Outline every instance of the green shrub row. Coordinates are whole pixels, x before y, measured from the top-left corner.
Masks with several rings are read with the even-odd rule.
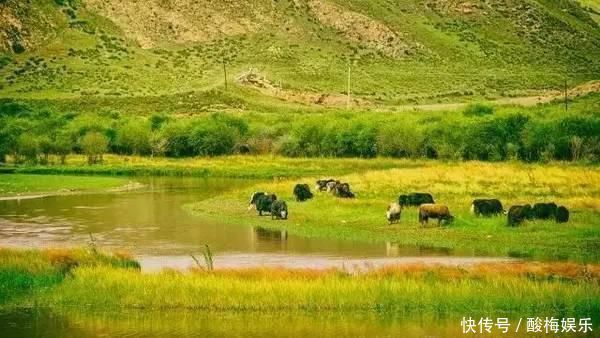
[[[559,160],[572,161],[586,160],[594,162],[600,160],[600,115],[593,108],[578,113],[566,114],[551,114],[544,110],[495,112],[494,108],[480,104],[467,107],[463,113],[430,114],[426,113],[357,113],[303,114],[247,114],[242,116],[231,113],[220,113],[182,118],[158,114],[147,117],[133,117],[118,113],[79,114],[50,112],[46,110],[33,109],[22,103],[7,100],[0,102],[0,161],[11,154],[16,162],[47,164],[50,153],[63,157],[71,153],[86,153],[91,164],[102,160],[102,154],[107,153],[177,157],[200,156],[214,156],[238,153],[276,154],[292,157],[356,157],[369,158],[379,156],[391,157],[497,161],[508,160],[539,161]]]

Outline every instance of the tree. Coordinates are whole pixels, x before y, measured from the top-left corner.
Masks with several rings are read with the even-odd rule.
[[[29,133],[24,133],[19,136],[17,142],[17,149],[18,154],[23,156],[27,161],[33,163],[37,163],[37,156],[39,152],[39,142],[37,138]]]
[[[48,136],[42,136],[38,138],[39,147],[39,151],[42,156],[40,162],[43,164],[48,164],[49,158],[49,156],[53,149],[53,144],[51,140]]]
[[[199,155],[210,156],[229,154],[233,151],[235,145],[238,139],[238,131],[234,128],[219,122],[209,120],[204,123],[198,124],[193,128],[189,137],[189,143],[195,154]]]
[[[107,151],[108,147],[108,138],[100,132],[90,131],[82,138],[80,143],[83,151],[88,157],[88,164],[92,165],[93,164],[103,161],[102,155]]]
[[[116,138],[118,146],[127,153],[136,155],[149,152],[150,148],[150,129],[148,125],[142,121],[131,120],[122,127],[118,129]]]
[[[385,156],[398,157],[409,157],[413,158],[420,157],[423,153],[424,133],[413,124],[407,124],[403,121],[401,122],[384,124],[379,130],[377,136],[377,146],[378,154]]]
[[[167,146],[167,141],[160,132],[156,131],[154,131],[150,134],[150,138],[149,140],[151,152],[151,157],[158,156],[159,156],[165,153]]]
[[[53,145],[53,149],[54,153],[60,157],[60,163],[65,165],[66,160],[66,156],[71,153],[73,147],[73,143],[71,138],[67,135],[58,135],[55,140]]]

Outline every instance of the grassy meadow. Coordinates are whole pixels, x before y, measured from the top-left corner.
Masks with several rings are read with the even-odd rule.
[[[124,178],[114,177],[98,177],[59,175],[61,176],[45,175],[19,174],[0,174],[0,197],[6,197],[15,196],[66,193],[73,193],[90,192],[111,189],[116,189],[128,184],[128,180]]]
[[[138,156],[105,155],[103,163],[91,166],[87,165],[86,157],[82,155],[69,155],[64,165],[22,165],[14,168],[14,173],[27,174],[70,175],[68,174],[119,176],[129,175],[134,176],[184,176],[271,179],[330,174],[340,175],[371,170],[381,170],[399,167],[415,167],[420,165],[421,161],[382,158],[378,159],[370,159],[350,158],[346,159],[324,158],[319,159],[303,158],[288,158],[280,156],[244,156],[236,155],[212,157],[178,158],[153,158]]]
[[[275,180],[186,206],[190,211],[201,217],[215,218],[224,223],[285,229],[291,234],[312,237],[324,237],[385,242],[395,245],[405,245],[454,251],[458,254],[496,255],[549,260],[570,260],[582,262],[597,262],[599,250],[600,171],[595,166],[578,166],[558,163],[542,165],[537,164],[468,162],[444,163],[429,161],[416,166],[400,166],[387,170],[371,170],[335,177],[350,184],[357,197],[353,200],[338,199],[327,193],[316,193],[314,199],[303,203],[295,202],[292,193],[295,183],[307,183],[313,186],[316,179],[332,176],[326,175],[293,179]],[[517,228],[506,227],[506,217],[479,218],[471,215],[469,210],[473,198],[500,198],[506,210],[516,204],[552,201],[568,207],[572,215],[568,224],[557,224],[553,221],[530,221]],[[385,216],[386,205],[397,200],[399,194],[409,192],[431,192],[438,203],[447,204],[455,218],[454,224],[438,228],[435,221],[424,228],[419,225],[416,207],[404,209],[400,223],[388,226]],[[253,191],[271,191],[288,202],[291,217],[286,221],[271,221],[269,217],[261,218],[246,210],[249,197]]]
[[[26,251],[1,249],[0,257],[0,309],[35,305],[51,309],[69,309],[75,307],[89,311],[101,310],[120,311],[131,309],[158,310],[249,311],[272,312],[284,311],[297,312],[352,312],[363,311],[379,313],[461,313],[465,311],[472,313],[517,313],[534,311],[538,314],[555,313],[589,315],[600,311],[600,289],[598,285],[600,271],[596,265],[582,265],[570,263],[543,264],[539,263],[510,263],[461,267],[447,267],[415,265],[383,268],[362,274],[354,274],[333,270],[320,271],[312,270],[260,269],[208,271],[198,268],[189,272],[164,271],[158,274],[141,274],[138,265],[124,254],[108,255],[89,249]]]

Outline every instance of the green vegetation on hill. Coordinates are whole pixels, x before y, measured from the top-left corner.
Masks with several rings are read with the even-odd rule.
[[[238,93],[252,101],[261,101],[264,96],[304,103],[345,104],[348,64],[352,69],[352,91],[358,105],[368,102],[379,104],[455,101],[461,99],[522,95],[532,90],[562,89],[565,78],[572,84],[599,78],[600,70],[600,30],[590,11],[574,1],[536,0],[451,1],[373,1],[299,0],[236,2],[221,2],[184,0],[136,2],[86,0],[70,1],[36,0],[25,6],[16,0],[5,0],[0,6],[5,7],[0,33],[9,43],[0,44],[5,53],[0,59],[0,95],[4,97],[44,98],[147,97],[174,95],[183,99],[191,92],[204,91],[223,86],[223,59],[227,65],[230,84],[240,77]],[[252,68],[257,77],[245,77]]]

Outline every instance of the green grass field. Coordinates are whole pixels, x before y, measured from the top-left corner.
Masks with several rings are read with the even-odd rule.
[[[307,183],[312,187],[316,179],[333,176],[328,173],[324,175],[263,183],[256,186],[219,196],[187,206],[189,210],[200,217],[216,218],[225,223],[286,229],[291,234],[312,237],[321,237],[388,242],[393,245],[403,245],[454,251],[458,254],[497,255],[548,260],[569,260],[581,262],[598,262],[600,237],[598,209],[600,205],[599,192],[600,173],[597,167],[574,166],[565,164],[529,165],[514,163],[482,163],[478,162],[456,163],[423,162],[416,166],[401,166],[387,170],[372,170],[336,177],[350,184],[357,197],[353,200],[338,199],[327,193],[316,193],[315,199],[302,203],[295,202],[292,193],[295,183]],[[517,228],[507,227],[506,217],[479,218],[470,214],[470,205],[474,198],[500,198],[506,210],[512,205],[548,201],[567,206],[571,212],[571,221],[566,224],[557,224],[553,221],[530,221]],[[435,222],[424,228],[418,222],[416,207],[405,209],[399,224],[388,225],[385,216],[387,205],[397,200],[400,193],[431,192],[438,203],[447,204],[456,219],[451,225],[438,228]],[[261,218],[246,210],[249,197],[255,191],[272,192],[289,203],[290,217],[288,221],[271,221],[269,217]],[[225,215],[221,210],[229,210]]]
[[[300,158],[287,158],[279,156],[221,156],[212,158],[202,157],[177,159],[171,158],[153,158],[134,156],[105,155],[103,164],[90,166],[86,164],[86,156],[70,155],[65,165],[39,166],[19,166],[15,168],[15,173],[32,174],[56,174],[60,175],[71,174],[120,176],[125,175],[184,176],[213,177],[241,178],[272,179],[332,174],[339,175],[370,170],[380,170],[401,167],[414,167],[424,162],[398,159],[346,159],[324,158],[320,159]]]
[[[74,192],[85,192],[105,190],[113,188],[118,188],[128,183],[126,179],[114,177],[100,177],[68,176],[64,175],[58,176],[45,175],[13,174],[0,174],[0,197],[4,196],[49,194],[65,192],[73,193]]]

